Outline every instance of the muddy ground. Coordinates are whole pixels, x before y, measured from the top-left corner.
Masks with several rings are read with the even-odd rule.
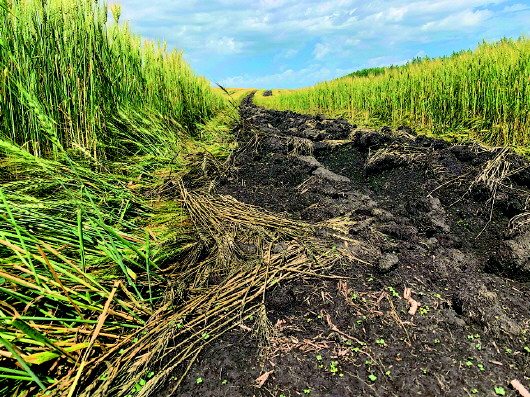
[[[336,264],[323,278],[304,276],[271,290],[266,297],[267,317],[274,331],[266,342],[254,335],[252,323],[226,333],[203,351],[174,396],[327,396],[519,396],[509,383],[516,379],[530,389],[530,170],[528,162],[502,149],[486,149],[478,145],[457,145],[415,134],[407,128],[362,131],[344,121],[257,108],[248,97],[241,106],[242,121],[237,131],[240,148],[232,155],[230,173],[217,181],[216,194],[230,195],[240,201],[258,206],[287,218],[314,223],[316,232],[330,236],[333,230],[350,238],[336,243],[347,247],[357,259],[337,256]],[[411,290],[410,299],[404,298],[406,288]],[[261,376],[262,386],[255,381]]]

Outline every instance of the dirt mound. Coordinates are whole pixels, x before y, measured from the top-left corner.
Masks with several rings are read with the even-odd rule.
[[[508,385],[513,378],[530,387],[530,304],[530,167],[526,161],[504,149],[488,149],[475,145],[453,145],[443,141],[416,135],[407,129],[362,132],[341,119],[335,120],[255,107],[250,96],[241,105],[240,147],[232,157],[230,176],[219,179],[212,193],[230,196],[288,219],[306,221],[314,226],[314,235],[336,242],[335,267],[321,277],[304,276],[278,285],[263,297],[271,330],[265,342],[254,335],[258,326],[250,320],[211,343],[192,367],[176,395],[217,396],[450,396],[516,394]],[[274,245],[275,253],[282,253],[282,241]]]

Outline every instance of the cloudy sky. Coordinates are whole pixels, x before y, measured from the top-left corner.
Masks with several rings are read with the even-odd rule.
[[[454,51],[473,48],[482,40],[496,40],[503,37],[515,37],[530,33],[530,0],[414,0],[410,1],[398,0],[253,0],[117,0],[122,6],[122,20],[128,20],[134,31],[149,39],[167,41],[168,47],[181,49],[196,72],[227,87],[278,88],[297,88],[338,77],[358,69],[404,63],[415,57],[449,55]]]

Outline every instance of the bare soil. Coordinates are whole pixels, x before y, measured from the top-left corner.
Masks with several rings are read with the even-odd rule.
[[[315,233],[333,237],[334,232],[349,236],[349,242],[337,239],[337,249],[349,245],[351,256],[338,255],[334,269],[320,277],[303,276],[268,291],[264,301],[272,332],[265,342],[254,331],[253,323],[231,330],[205,348],[174,396],[327,396],[471,396],[520,395],[509,386],[514,378],[530,389],[530,163],[504,149],[489,149],[476,145],[451,144],[441,140],[419,136],[404,127],[394,131],[386,127],[381,131],[362,131],[340,119],[336,120],[256,107],[249,96],[241,106],[242,123],[237,131],[240,148],[232,155],[230,173],[217,181],[216,194],[230,195],[240,201],[257,206],[290,219],[303,220],[315,225]],[[411,290],[410,299],[404,298],[406,288]],[[410,306],[420,304],[412,315]]]

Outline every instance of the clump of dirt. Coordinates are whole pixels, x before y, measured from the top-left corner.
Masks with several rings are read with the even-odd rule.
[[[302,273],[297,280],[281,283],[264,295],[269,336],[262,338],[263,319],[248,319],[206,347],[178,389],[178,396],[469,396],[518,395],[509,385],[514,378],[530,388],[530,184],[530,163],[504,149],[489,149],[476,145],[454,145],[441,140],[415,135],[410,129],[362,131],[342,120],[265,109],[254,105],[250,96],[241,105],[242,126],[238,132],[240,146],[231,159],[231,172],[217,180],[211,194],[227,195],[289,219],[312,223],[315,235],[336,242],[336,267],[320,277]],[[282,252],[281,241],[273,249]]]

